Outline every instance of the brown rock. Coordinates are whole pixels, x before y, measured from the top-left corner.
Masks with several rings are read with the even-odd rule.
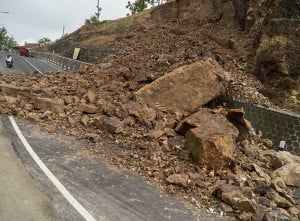
[[[300,157],[292,154],[286,151],[278,151],[278,152],[269,150],[263,153],[264,156],[267,160],[268,158],[269,164],[273,167],[271,168],[277,169],[289,163],[300,163]]]
[[[33,91],[29,88],[20,86],[17,86],[9,84],[0,84],[0,91],[2,91],[3,95],[14,97],[20,96],[29,97],[31,96],[31,91]]]
[[[85,126],[89,125],[88,124],[89,118],[87,115],[83,115],[81,118],[81,123]]]
[[[150,138],[153,139],[157,139],[163,136],[166,132],[164,130],[158,129],[154,129],[150,131],[149,132],[149,133],[145,136]]]
[[[263,196],[259,196],[257,199],[257,203],[269,208],[270,206],[271,208],[271,202],[269,198],[268,200],[268,198]]]
[[[263,169],[256,164],[252,164],[252,165],[254,169],[258,175],[259,176],[264,179],[267,184],[268,187],[271,183],[271,179],[269,175],[265,172],[264,173]]]
[[[107,130],[109,132],[113,133],[117,133],[121,132],[121,131],[123,127],[123,122],[121,121],[116,117],[108,117],[104,115],[100,116],[95,118],[95,123],[98,128],[103,130]]]
[[[225,135],[221,134],[208,134],[200,128],[194,128],[189,131],[186,135],[185,148],[190,151],[194,160],[198,163],[202,165],[206,165],[210,169],[220,169],[229,165],[233,160],[233,154],[235,147],[235,141],[232,136]]]
[[[234,123],[235,125],[235,122],[239,124],[240,127],[242,125],[246,130],[245,132],[249,133],[253,135],[255,134],[255,131],[253,127],[252,126],[251,122],[246,119],[245,117],[245,113],[243,109],[228,109],[226,115],[230,121]],[[239,128],[241,132],[241,130],[244,128]]]
[[[242,212],[242,213],[238,215],[240,221],[252,221],[252,214],[247,212]]]
[[[190,179],[194,181],[197,180],[204,180],[204,176],[202,174],[198,173],[188,173]]]
[[[177,132],[184,135],[189,129],[195,128],[197,127],[203,130],[207,131],[207,133],[212,134],[225,134],[232,135],[235,137],[237,137],[239,133],[238,129],[231,123],[230,123],[224,115],[217,113],[212,112],[210,109],[202,108],[199,111],[194,114],[193,114],[181,121],[175,129]]]
[[[90,142],[94,143],[98,142],[98,141],[100,137],[98,134],[92,133],[86,133],[85,136]]]
[[[279,207],[287,209],[291,207],[292,205],[288,200],[278,194],[276,191],[272,190],[273,191],[269,191],[266,195],[269,199],[274,201]]]
[[[42,98],[36,98],[34,101],[34,108],[39,110],[48,111],[48,110],[53,112],[56,113],[64,113],[64,101],[61,99]]]
[[[40,118],[39,114],[35,113],[29,113],[28,118],[29,119],[33,121],[39,122]]]
[[[148,125],[151,125],[154,120],[155,120],[156,116],[156,112],[154,109],[150,108],[145,105],[140,104],[136,102],[129,102],[124,106],[127,110],[130,115],[137,117],[139,121]]]
[[[11,111],[7,108],[0,107],[0,113],[3,114],[7,114]]]
[[[189,185],[188,184],[189,176],[185,174],[172,174],[174,175],[170,175],[167,179],[167,182],[171,184],[175,184],[185,186]]]
[[[252,201],[248,199],[248,198],[244,196],[240,188],[232,185],[226,184],[224,184],[220,186],[220,187],[216,192],[216,196],[224,202],[230,205],[232,208],[240,210],[245,212],[249,212],[254,213],[256,210],[256,208]]]
[[[67,96],[63,98],[65,99],[64,100],[67,105],[73,103],[73,97],[71,96]]]
[[[97,113],[98,108],[97,107],[93,105],[85,104],[82,103],[78,105],[78,111],[83,112],[81,113],[93,114]]]
[[[286,211],[288,211],[290,215],[294,216],[298,216],[300,214],[300,210],[296,207],[291,207]]]
[[[205,60],[202,60],[192,64],[181,67],[171,72],[156,80],[150,84],[145,86],[135,93],[135,95],[137,100],[143,100],[152,105],[160,104],[170,110],[177,110],[186,112],[190,112],[194,111],[225,91],[229,80],[229,73],[226,71],[212,59]]]
[[[52,125],[44,125],[43,127],[45,131],[47,131],[49,133],[54,133],[56,131],[56,127]]]
[[[223,212],[228,213],[232,212],[233,210],[231,206],[225,203],[221,202],[219,203],[219,207]]]
[[[5,102],[7,102],[9,104],[15,104],[19,102],[20,101],[19,98],[15,97],[8,96],[4,96]]]
[[[96,94],[94,92],[90,91],[88,91],[83,97],[86,102],[86,103],[90,104],[91,103],[95,103],[96,99]]]
[[[273,172],[272,174],[272,178],[277,180],[278,182],[283,181],[286,185],[293,186],[300,188],[300,163],[289,163],[282,167],[281,167]]]
[[[70,124],[70,125],[74,126],[76,123],[75,119],[73,117],[69,116],[68,117],[68,121]]]

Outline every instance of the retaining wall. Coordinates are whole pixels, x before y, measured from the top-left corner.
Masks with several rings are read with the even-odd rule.
[[[286,150],[300,156],[300,115],[295,113],[280,110],[257,105],[250,104],[228,98],[222,98],[219,100],[218,98],[218,103],[221,101],[226,103],[228,108],[243,108],[245,112],[245,117],[251,122],[253,127],[257,130],[259,130],[263,133],[263,137],[273,140],[275,146],[278,147],[280,141],[286,141]]]
[[[76,70],[83,66],[87,65],[89,66],[94,64],[83,62],[76,60],[60,56],[53,54],[41,52],[35,52],[35,57],[43,61],[57,66],[64,70]]]

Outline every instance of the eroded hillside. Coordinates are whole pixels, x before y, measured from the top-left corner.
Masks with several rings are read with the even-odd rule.
[[[176,68],[196,61],[204,57],[213,57],[227,70],[234,74],[234,79],[229,90],[231,96],[254,103],[268,104],[263,97],[268,97],[272,101],[274,106],[278,106],[295,111],[299,111],[299,91],[300,31],[299,10],[300,4],[298,0],[284,1],[277,0],[259,1],[207,1],[183,0],[178,3],[172,2],[134,16],[114,21],[105,21],[99,24],[85,26],[49,47],[49,51],[53,51],[66,56],[71,56],[75,46],[83,48],[79,60],[96,63],[109,62],[113,64],[114,69],[120,69],[127,77],[132,79],[144,74],[153,80]],[[262,86],[256,78],[263,82]],[[257,96],[250,96],[254,92]]]

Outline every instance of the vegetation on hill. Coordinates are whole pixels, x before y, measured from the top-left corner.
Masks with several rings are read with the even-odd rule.
[[[0,28],[0,51],[8,51],[13,48],[13,47],[17,45],[16,41],[12,38],[14,37],[10,37],[5,27],[1,27],[3,28]]]

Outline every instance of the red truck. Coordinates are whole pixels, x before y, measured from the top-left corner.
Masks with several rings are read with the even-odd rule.
[[[33,50],[30,48],[21,47],[20,49],[19,47],[19,54],[22,56],[33,57]]]

